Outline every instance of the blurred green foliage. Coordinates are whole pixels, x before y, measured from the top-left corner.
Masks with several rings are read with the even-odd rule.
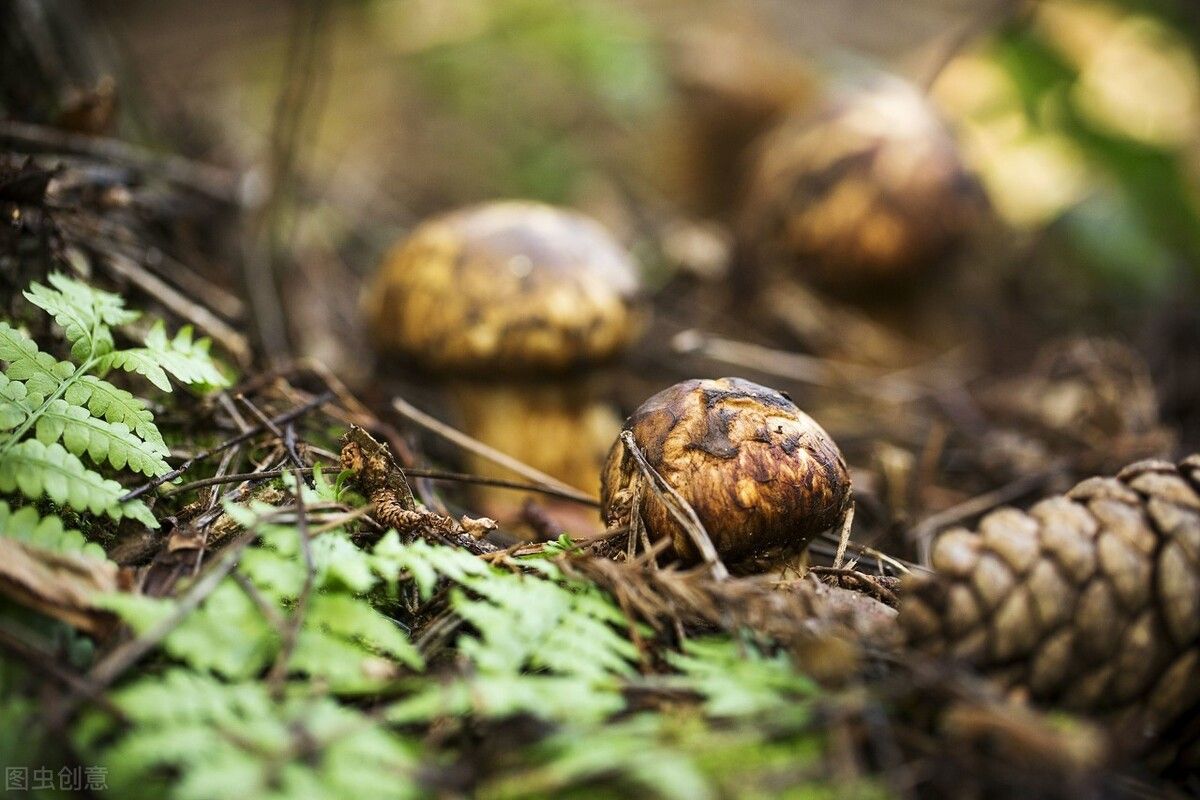
[[[1194,135],[1183,141],[1154,141],[1106,123],[1086,107],[1086,70],[1094,65],[1098,57],[1074,58],[1061,39],[1075,34],[1060,34],[1028,17],[1009,24],[998,33],[986,53],[1004,70],[1018,90],[1023,113],[1031,131],[1065,136],[1082,156],[1091,174],[1086,195],[1061,214],[1052,227],[1102,288],[1159,297],[1174,285],[1182,269],[1200,269],[1200,195],[1193,172],[1199,138]],[[1169,44],[1186,43],[1195,54],[1198,43],[1173,4],[1135,0],[1121,4],[1065,4],[1073,13],[1090,5],[1111,14],[1125,15],[1115,30],[1120,34],[1142,27],[1148,41],[1160,31],[1168,32]],[[1125,59],[1154,58],[1155,53],[1129,51]],[[1163,87],[1140,84],[1135,91],[1152,94]],[[1180,67],[1181,80],[1193,78],[1186,63]],[[1138,120],[1129,120],[1129,128],[1136,129]],[[1130,91],[1126,86],[1113,91]]]
[[[567,201],[576,182],[592,166],[597,134],[632,124],[657,105],[666,92],[662,62],[647,24],[622,6],[585,0],[566,3],[555,0],[495,0],[469,4],[473,23],[464,35],[438,41],[409,54],[408,63],[436,106],[461,118],[462,124],[487,133],[496,149],[495,182],[512,194],[555,202]],[[464,6],[464,0],[447,0],[450,5]]]

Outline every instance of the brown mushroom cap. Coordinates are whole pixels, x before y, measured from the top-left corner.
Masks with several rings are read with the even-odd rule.
[[[650,465],[693,507],[722,558],[735,559],[775,547],[800,550],[814,535],[835,525],[850,502],[850,479],[845,462],[830,435],[783,394],[740,378],[683,381],[651,397],[625,423]],[[607,524],[628,524],[631,491],[639,470],[619,439],[610,451],[602,473],[601,502]],[[690,538],[651,491],[643,489],[640,504],[642,518],[652,538],[670,537],[678,557],[694,562],[698,553]]]
[[[555,371],[603,361],[622,351],[636,335],[639,328],[635,304],[640,284],[637,267],[624,249],[599,224],[583,215],[532,202],[506,201],[472,206],[425,221],[390,254],[365,298],[374,340],[384,350],[405,354],[431,370],[462,373],[480,369],[490,372]]]
[[[762,260],[789,263],[796,272],[829,289],[860,289],[884,281],[913,276],[942,259],[980,217],[985,204],[980,189],[961,161],[955,141],[920,92],[900,80],[887,80],[831,100],[819,113],[790,118],[766,137],[759,148],[741,215],[742,235]]]

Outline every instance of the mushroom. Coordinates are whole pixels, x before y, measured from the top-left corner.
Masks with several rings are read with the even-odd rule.
[[[736,560],[777,548],[793,553],[802,550],[813,536],[836,525],[848,513],[851,501],[850,476],[839,449],[827,433],[784,394],[741,378],[723,378],[715,380],[687,380],[665,389],[644,402],[624,425],[646,461],[671,489],[690,505],[722,560]],[[601,512],[608,527],[631,525],[635,506],[651,540],[668,538],[678,559],[693,563],[702,555],[693,539],[655,492],[645,488],[644,474],[621,438],[610,450],[602,472]]]
[[[985,204],[979,187],[963,165],[955,141],[921,93],[900,79],[882,78],[864,88],[832,97],[819,111],[790,117],[764,138],[751,173],[739,223],[741,237],[760,262],[783,265],[825,289],[856,293],[881,283],[891,286],[917,276],[948,255],[980,217]]]
[[[442,376],[467,434],[576,488],[595,494],[603,454],[621,422],[611,409],[598,400],[593,378],[597,365],[617,357],[639,333],[639,273],[629,254],[598,223],[582,215],[535,202],[503,201],[467,207],[426,221],[392,251],[367,293],[365,303],[373,338],[381,350],[407,357],[432,374]],[[470,454],[468,467],[477,474],[498,475],[492,464]],[[487,506],[502,495],[484,492]]]

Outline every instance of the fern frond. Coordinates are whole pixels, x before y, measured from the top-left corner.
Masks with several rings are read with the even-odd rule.
[[[406,545],[401,542],[398,534],[392,529],[377,543],[372,552],[373,567],[383,579],[394,584],[405,576],[413,580],[423,598],[428,599],[432,594],[439,577],[444,577],[457,582],[462,582],[473,576],[487,575],[491,568],[484,562],[461,549],[431,545],[421,540]]]
[[[165,456],[170,452],[161,434],[154,422],[152,414],[143,402],[128,392],[92,375],[83,375],[67,389],[64,397],[71,405],[86,406],[92,414],[109,422],[124,424],[152,448],[156,455]]]
[[[50,274],[49,280],[53,288],[34,282],[24,295],[30,302],[49,313],[64,330],[65,336],[72,346],[72,356],[81,361],[111,351],[113,343],[110,327],[134,321],[139,315],[135,312],[126,309],[120,296],[94,288],[61,274]]]
[[[421,795],[416,783],[419,765],[414,746],[359,710],[326,698],[315,698],[298,687],[277,701],[264,681],[225,683],[211,676],[175,668],[163,674],[146,677],[114,693],[113,700],[133,724],[112,742],[113,726],[95,726],[84,742],[95,762],[110,768],[110,789],[115,796],[135,798],[164,796],[164,788],[154,780],[170,774],[169,796],[191,800],[222,800],[234,796],[284,799],[370,797],[385,800],[410,800]],[[302,741],[306,757],[296,758],[296,747]]]
[[[86,408],[72,405],[60,398],[50,401],[41,412],[34,429],[37,440],[47,445],[60,441],[69,452],[77,456],[87,455],[94,463],[101,465],[108,464],[117,469],[127,468],[153,478],[165,474],[172,469],[155,450],[133,434],[124,423],[112,423],[91,415]]]
[[[178,380],[187,384],[203,384],[213,386],[227,385],[227,379],[218,369],[210,354],[211,341],[207,338],[193,339],[193,328],[189,325],[182,327],[172,339],[167,336],[164,326],[160,320],[149,332],[144,341],[146,348],[157,355],[163,368]]]
[[[12,444],[0,457],[0,491],[9,492],[19,489],[25,496],[34,499],[44,496],[61,505],[66,505],[76,510],[106,515],[116,520],[127,518],[135,519],[153,529],[159,525],[147,506],[139,501],[121,503],[120,499],[125,491],[121,485],[87,469],[79,459],[57,443],[46,445],[36,439],[30,439]]]
[[[664,716],[642,713],[589,730],[585,736],[578,730],[565,730],[549,738],[540,749],[539,755],[549,762],[527,772],[511,776],[508,781],[485,787],[481,794],[493,796],[526,796],[551,797],[571,794],[570,790],[580,788],[606,776],[620,776],[622,792],[612,792],[613,796],[632,796],[673,800],[708,800],[717,796],[694,755],[685,750],[686,738],[697,738],[694,725],[691,731]]]
[[[481,672],[492,674],[516,673],[529,668],[589,679],[632,674],[638,650],[617,632],[626,626],[624,617],[612,601],[593,588],[564,582],[557,567],[548,561],[533,561],[528,564],[536,573],[513,573],[495,568],[460,549],[434,545],[419,540],[405,546],[392,530],[373,548],[373,567],[387,581],[393,583],[405,577],[414,581],[422,595],[428,598],[440,577],[462,586],[451,594],[452,607],[479,633],[459,639],[459,648]]]
[[[173,339],[168,337],[160,320],[149,331],[144,341],[144,347],[122,350],[107,354],[98,362],[101,371],[114,368],[143,375],[159,389],[170,393],[171,388],[167,373],[186,384],[202,384],[214,386],[224,386],[228,381],[217,368],[208,352],[211,343],[207,339],[193,340],[191,326],[184,326]]]
[[[810,678],[796,670],[789,657],[784,652],[771,656],[760,654],[751,644],[718,637],[687,640],[681,653],[668,655],[668,659],[679,674],[671,676],[664,681],[666,685],[701,696],[705,701],[705,709],[710,716],[720,718],[748,717],[786,708],[805,718],[810,712],[803,700],[816,696],[818,688]]]
[[[103,559],[108,557],[99,545],[87,541],[83,534],[76,530],[66,529],[61,519],[54,517],[40,517],[35,508],[27,506],[13,511],[6,502],[0,500],[0,535],[27,543],[47,550],[78,553]]]
[[[209,596],[201,607],[190,614],[164,641],[164,648],[171,656],[197,670],[210,671],[232,679],[245,679],[256,674],[269,664],[279,645],[279,638],[250,598],[232,581],[225,581]],[[143,633],[177,610],[176,600],[150,597],[118,592],[97,599],[96,604],[117,614],[137,632]]]
[[[5,373],[9,379],[26,383],[30,392],[48,396],[58,388],[62,381],[70,377],[77,369],[70,362],[58,361],[48,354],[41,352],[34,341],[23,333],[4,322],[0,322],[0,360],[9,362],[9,366]]]
[[[324,594],[313,597],[305,622],[306,627],[322,630],[348,640],[362,642],[372,649],[379,650],[415,669],[423,669],[423,660],[402,629],[394,622],[378,612],[366,601],[343,594]]]

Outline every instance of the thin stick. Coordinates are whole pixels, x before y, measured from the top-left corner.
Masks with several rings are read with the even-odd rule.
[[[251,363],[251,349],[247,339],[205,307],[191,300],[157,276],[144,269],[134,261],[121,254],[109,253],[106,260],[111,269],[163,304],[167,308],[198,327],[203,332],[213,337],[243,367]]]
[[[295,437],[290,437],[277,425],[271,420],[248,398],[243,394],[237,394],[236,399],[245,405],[254,417],[273,434],[284,446],[285,452],[298,469],[304,469],[305,465],[296,451],[292,439]],[[289,424],[289,430],[293,430]]]
[[[496,478],[430,468],[401,468],[406,476],[453,482],[470,483],[517,491],[533,492],[555,497],[583,505],[597,508],[601,505],[597,500],[590,498],[581,498],[577,494],[564,492],[537,484],[514,480]],[[266,480],[281,477],[285,469],[271,470],[222,475],[201,479],[177,486],[163,492],[162,496],[167,497],[194,490],[212,486],[251,480]],[[301,471],[306,475],[311,475],[314,470],[309,466]]]
[[[314,538],[326,532],[343,526],[357,519],[369,518],[367,521],[382,531],[383,527],[370,516],[375,510],[373,505],[367,504],[346,513],[341,516],[333,518],[312,529],[309,534],[309,538]]]
[[[841,569],[843,564],[844,555],[849,541],[855,513],[855,504],[852,497],[849,504],[843,515],[838,547],[836,553],[833,565],[834,569]]]
[[[275,607],[271,604],[253,582],[240,571],[235,571],[229,576],[236,583],[251,600],[276,631],[282,636],[286,635],[286,622]]]
[[[288,42],[284,78],[275,105],[267,153],[268,192],[263,204],[248,226],[244,244],[243,279],[252,310],[258,339],[268,359],[273,363],[286,359],[292,351],[288,317],[281,295],[283,277],[280,254],[290,232],[286,213],[300,161],[301,150],[325,97],[325,74],[330,50],[331,29],[327,22],[330,4],[316,0],[299,0],[295,5]]]
[[[483,443],[421,411],[397,396],[392,403],[394,409],[405,418],[450,441],[463,448],[521,476],[537,484],[554,489],[573,500],[599,506],[598,500],[514,458]]]
[[[71,133],[58,129],[9,120],[0,122],[0,145],[24,152],[62,153],[96,158],[133,167],[147,173],[158,174],[175,183],[192,189],[224,203],[242,205],[240,177],[237,173],[210,165],[192,161],[176,156],[162,156],[115,139]]]
[[[664,504],[676,522],[682,526],[700,552],[703,559],[710,566],[714,579],[719,581],[729,578],[728,570],[722,561],[706,529],[692,507],[648,462],[633,438],[632,431],[622,431],[621,439],[628,453],[634,458],[642,472],[649,481],[652,489]]]
[[[914,83],[925,94],[930,94],[937,80],[945,70],[964,49],[986,32],[994,31],[1008,18],[1016,17],[1022,13],[1023,4],[1014,0],[1000,0],[989,6],[985,6],[963,24],[959,30],[950,32],[935,52],[930,64],[924,68],[922,75],[918,76]]]
[[[130,491],[120,498],[120,502],[125,502],[136,498],[182,475],[196,463],[211,457],[266,431],[265,426],[260,425],[249,429],[214,447],[204,451],[188,459],[176,469]],[[300,406],[274,417],[270,421],[276,425],[283,424],[295,420],[332,399],[333,393],[327,391]]]

